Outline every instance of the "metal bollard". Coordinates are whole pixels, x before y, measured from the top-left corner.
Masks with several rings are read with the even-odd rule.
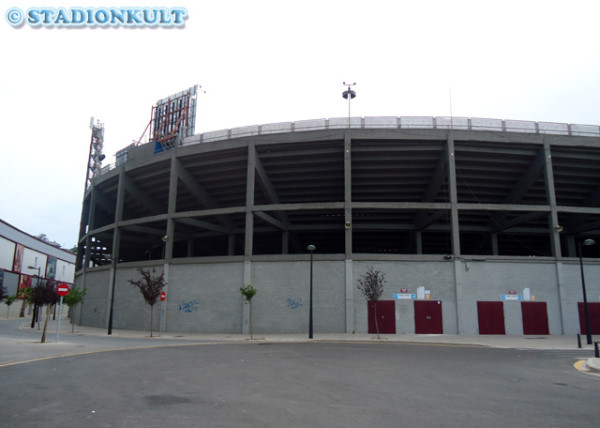
[[[579,348],[583,347],[581,345],[581,339],[580,334],[577,334],[577,342],[578,348]]]
[[[594,354],[595,358],[600,358],[600,354],[599,345],[600,342],[594,342]]]

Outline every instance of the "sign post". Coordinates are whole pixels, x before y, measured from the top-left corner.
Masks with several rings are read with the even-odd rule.
[[[159,337],[161,332],[162,326],[163,314],[164,310],[163,308],[163,304],[166,299],[166,293],[165,291],[161,291],[160,298],[161,302],[160,307],[159,329]]]
[[[57,293],[60,297],[59,310],[59,315],[57,324],[56,341],[57,343],[59,339],[60,325],[62,311],[63,297],[67,295],[69,293],[70,289],[68,285],[63,283],[58,285],[57,289]]]

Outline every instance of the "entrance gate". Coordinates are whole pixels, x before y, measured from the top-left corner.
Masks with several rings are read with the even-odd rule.
[[[499,301],[478,301],[477,303],[479,330],[479,334],[493,334],[504,335],[505,333],[504,313],[503,302]]]
[[[415,300],[414,303],[415,327],[415,334],[443,334],[442,303],[440,300],[435,301],[421,300]]]
[[[395,301],[391,300],[381,300],[376,302],[377,304],[377,323],[380,334],[396,334],[395,309]],[[370,301],[368,303],[368,330],[369,334],[376,334],[377,332],[375,322],[375,306],[374,302]]]

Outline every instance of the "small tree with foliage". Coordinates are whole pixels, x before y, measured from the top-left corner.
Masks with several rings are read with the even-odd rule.
[[[41,343],[45,343],[47,328],[51,307],[58,302],[59,298],[55,288],[56,284],[55,281],[47,280],[31,288],[30,297],[30,301],[36,306],[40,308],[46,305],[46,320],[45,320],[42,334]]]
[[[252,299],[257,292],[257,291],[258,290],[251,285],[249,284],[245,286],[240,288],[240,293],[242,294],[249,305],[249,331],[252,341],[253,337],[252,322],[252,318],[251,303]]]
[[[136,280],[128,280],[133,286],[137,287],[143,296],[146,302],[150,307],[150,323],[151,337],[153,337],[153,307],[165,285],[164,276],[164,271],[158,275],[154,268],[150,271],[139,268],[138,271],[143,278]]]
[[[372,302],[374,310],[375,324],[378,340],[380,337],[378,325],[377,306],[377,302],[380,298],[382,296],[385,282],[385,274],[377,270],[375,270],[371,265],[363,275],[358,280],[358,288],[361,292],[368,302]]]
[[[72,288],[66,296],[64,296],[63,301],[69,308],[71,314],[72,334],[74,331],[74,316],[75,308],[78,304],[82,302],[85,295],[87,291],[86,289],[78,289]]]
[[[4,299],[4,303],[7,307],[7,319],[9,318],[10,306],[14,303],[17,298],[16,294],[15,295],[9,296]]]

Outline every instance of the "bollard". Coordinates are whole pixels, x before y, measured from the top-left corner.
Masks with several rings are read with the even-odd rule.
[[[594,342],[594,352],[595,358],[600,358],[600,354],[599,345],[600,342]]]
[[[581,345],[581,339],[580,334],[577,334],[577,340],[578,348],[579,348],[583,347]]]

